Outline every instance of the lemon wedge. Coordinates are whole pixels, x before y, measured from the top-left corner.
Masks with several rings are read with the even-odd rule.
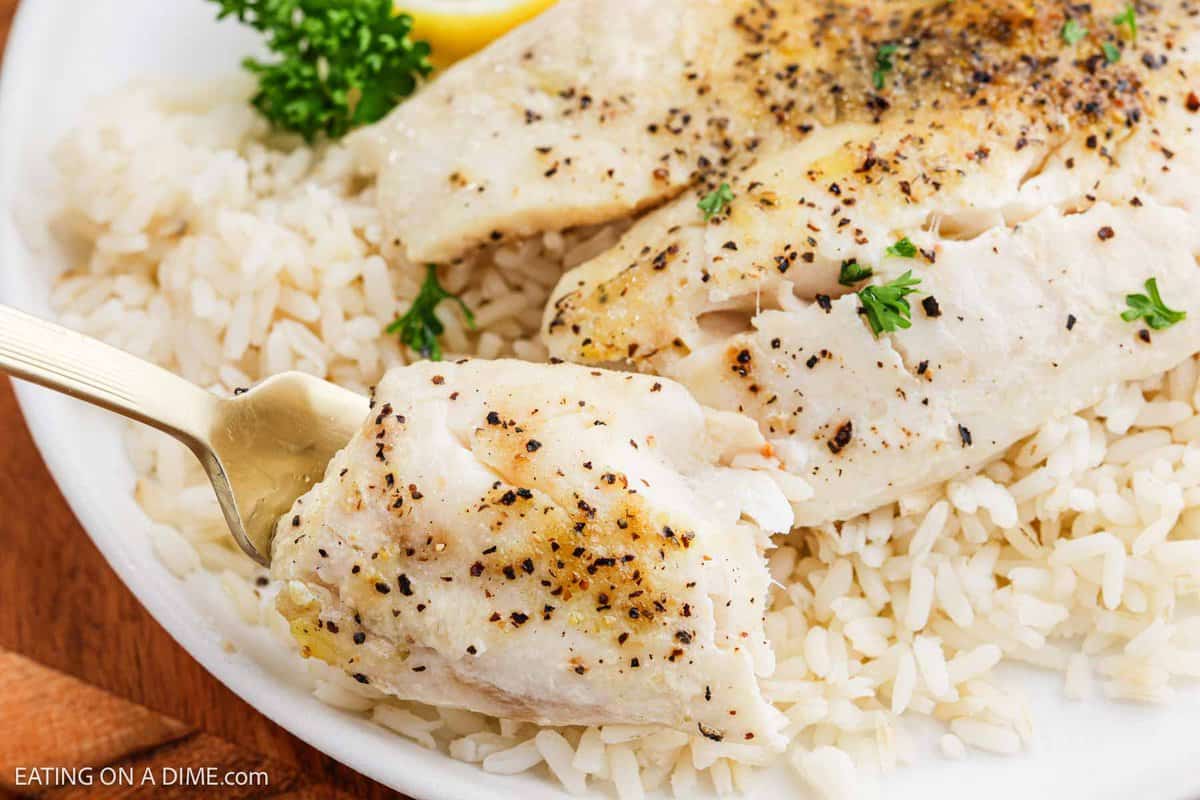
[[[413,39],[429,41],[432,51],[431,60],[436,67],[443,68],[475,52],[513,28],[529,20],[554,4],[557,0],[399,0],[397,9],[414,17]]]

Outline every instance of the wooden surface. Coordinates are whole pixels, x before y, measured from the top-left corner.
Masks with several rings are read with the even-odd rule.
[[[321,782],[301,767],[257,754],[12,653],[0,650],[0,696],[4,703],[4,724],[0,726],[0,764],[13,765],[0,773],[0,786],[14,795],[27,794],[50,800],[87,800],[91,798],[183,798],[211,792],[227,798],[335,797],[353,800],[354,795]]]
[[[173,767],[265,764],[273,779],[270,787],[247,792],[203,790],[204,797],[396,797],[393,793],[315,751],[263,717],[213,678],[160,628],[113,573],[74,518],[47,471],[25,427],[7,379],[0,379],[0,626],[0,654],[0,797],[13,785],[14,743],[41,743],[36,757],[69,761],[90,756],[100,762],[134,756]],[[46,718],[30,713],[32,699],[46,700],[41,684],[47,683],[76,692],[52,697],[76,699],[59,705],[57,735],[46,739]],[[98,708],[123,709],[121,719],[135,730],[118,735],[108,728],[114,717],[97,716]],[[0,42],[6,35],[18,0],[0,0]],[[111,798],[126,795],[109,788],[73,789],[69,797]],[[15,683],[7,677],[18,672],[29,680]],[[89,696],[83,683],[104,691]],[[144,796],[170,796],[164,788]],[[30,660],[13,661],[17,653]],[[40,672],[38,664],[56,672]]]

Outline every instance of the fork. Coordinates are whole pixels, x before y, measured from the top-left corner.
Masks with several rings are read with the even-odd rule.
[[[367,398],[301,372],[284,372],[230,398],[219,397],[162,368],[84,335],[0,304],[0,370],[152,426],[178,439],[196,455],[209,477],[229,529],[243,551],[260,564],[268,565],[276,522],[309,487],[320,480],[331,457],[347,443],[369,413]]]

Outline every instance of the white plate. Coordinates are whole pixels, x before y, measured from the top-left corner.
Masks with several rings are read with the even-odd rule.
[[[296,682],[297,667],[263,631],[237,622],[213,581],[197,576],[180,583],[157,562],[143,533],[148,523],[131,498],[134,474],[121,445],[118,420],[61,396],[21,384],[17,394],[39,448],[74,512],[117,573],[169,633],[214,675],[252,705],[303,740],[374,779],[419,798],[465,800],[506,795],[534,800],[564,796],[538,776],[497,777],[417,746],[354,715],[339,712],[316,701]],[[47,317],[51,277],[66,267],[63,255],[52,246],[42,224],[50,203],[48,150],[76,120],[86,100],[138,77],[213,76],[234,71],[255,39],[234,23],[214,24],[214,6],[201,0],[24,0],[8,47],[0,93],[0,243],[0,300]],[[903,768],[879,783],[886,798],[973,798],[1058,798],[1195,797],[1200,794],[1200,742],[1195,723],[1200,717],[1200,691],[1185,688],[1171,708],[1149,708],[1105,702],[1069,703],[1061,698],[1059,677],[1012,669],[1005,676],[1027,692],[1035,717],[1035,742],[1030,754],[1010,759],[974,755],[959,763],[946,762],[929,746],[915,767]],[[755,797],[804,796],[784,767],[762,775]],[[221,649],[226,639],[238,646],[236,655]],[[935,730],[912,727],[918,736]]]

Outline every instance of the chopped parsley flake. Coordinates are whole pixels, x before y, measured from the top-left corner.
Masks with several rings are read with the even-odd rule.
[[[1118,27],[1123,27],[1127,29],[1132,40],[1136,42],[1138,33],[1138,26],[1136,10],[1133,4],[1130,2],[1122,13],[1114,17],[1111,21]]]
[[[722,213],[728,204],[733,201],[734,195],[729,184],[722,182],[718,188],[705,195],[697,204],[704,214],[704,221],[709,221],[712,217]]]
[[[1088,35],[1088,30],[1073,19],[1068,19],[1061,28],[1061,36],[1064,42],[1069,45],[1074,45]]]
[[[887,248],[885,252],[888,256],[904,258],[913,258],[917,252],[917,248],[907,237],[903,237],[892,245]]]
[[[1121,52],[1116,46],[1109,42],[1102,43],[1103,54],[1107,63],[1114,64],[1120,61],[1121,57]]]
[[[1148,326],[1155,330],[1162,330],[1170,327],[1186,318],[1186,312],[1169,309],[1160,296],[1155,277],[1145,281],[1146,294],[1130,294],[1125,297],[1128,309],[1121,314],[1122,319],[1128,323],[1143,318]]]
[[[875,57],[875,68],[872,74],[872,82],[876,90],[882,90],[885,85],[886,76],[895,69],[892,57],[898,49],[898,44],[889,43],[882,45],[877,49]]]
[[[402,343],[426,358],[435,361],[442,360],[442,351],[439,338],[444,331],[444,326],[434,313],[437,306],[443,299],[450,299],[458,304],[469,327],[474,328],[474,314],[459,297],[445,290],[438,281],[435,265],[429,264],[426,278],[408,311],[387,326],[386,333],[399,335]]]
[[[885,284],[868,286],[857,293],[862,307],[859,312],[865,315],[873,333],[877,338],[880,334],[911,328],[911,308],[905,297],[916,292],[915,287],[921,282],[921,278],[914,278],[910,270],[894,280]]]
[[[852,259],[843,262],[841,266],[839,278],[839,283],[844,286],[852,286],[858,283],[869,278],[873,275],[873,270],[871,267],[860,265],[856,260]]]

